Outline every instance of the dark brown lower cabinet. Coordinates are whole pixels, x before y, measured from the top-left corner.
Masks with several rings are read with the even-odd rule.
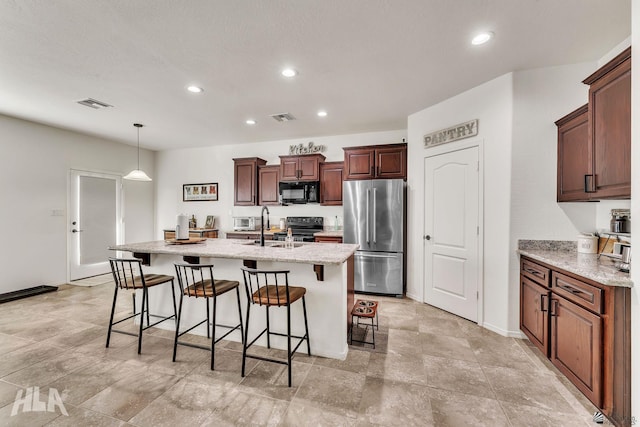
[[[548,357],[548,342],[549,338],[548,317],[548,305],[550,293],[549,289],[539,285],[526,277],[521,276],[521,288],[520,297],[521,301],[520,322],[521,329],[534,344]]]
[[[523,332],[559,370],[564,375],[616,426],[631,426],[631,409],[631,330],[630,289],[625,287],[608,286],[563,270],[551,265],[522,256],[520,275],[520,327]]]
[[[551,324],[550,360],[582,393],[598,407],[602,407],[602,354],[603,350],[602,341],[602,320],[600,316],[589,311],[562,297],[554,295],[551,299],[550,314]]]

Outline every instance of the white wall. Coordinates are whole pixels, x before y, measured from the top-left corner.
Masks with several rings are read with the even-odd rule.
[[[77,169],[112,173],[124,175],[136,167],[136,148],[131,146],[6,116],[0,115],[0,193],[2,201],[0,220],[4,242],[0,259],[0,268],[2,275],[0,282],[0,293],[41,285],[57,285],[67,282],[67,237],[68,233],[67,204],[68,174],[70,169]],[[125,241],[138,241],[149,240],[153,235],[154,183],[124,182]],[[141,149],[141,166],[153,177],[153,152]],[[52,216],[52,210],[61,210],[65,216]]]
[[[509,259],[509,234],[511,158],[512,94],[513,77],[511,73],[502,76],[429,108],[411,115],[408,120],[409,179],[410,193],[408,250],[412,254],[408,262],[408,296],[423,302],[424,292],[423,286],[424,280],[423,264],[424,242],[422,238],[424,230],[424,159],[439,147],[424,150],[422,135],[469,120],[479,118],[479,133],[476,140],[480,142],[484,176],[484,222],[483,227],[485,239],[484,248],[484,326],[506,334],[508,329],[507,318],[508,297],[506,289]],[[448,145],[452,148],[470,143],[468,139]]]
[[[164,151],[157,153],[156,159],[157,183],[156,238],[162,238],[164,228],[174,228],[177,213],[183,213],[196,216],[199,226],[203,225],[207,215],[214,215],[216,219],[216,228],[223,232],[232,231],[232,216],[259,216],[261,207],[234,206],[234,177],[233,158],[250,157],[258,157],[266,160],[268,165],[280,164],[279,155],[289,155],[289,146],[313,141],[315,145],[326,145],[326,151],[322,153],[328,161],[342,161],[344,157],[343,147],[392,143],[400,143],[406,136],[406,130],[392,131],[276,141],[228,145],[202,148]],[[342,206],[321,206],[317,204],[277,206],[269,206],[271,224],[278,224],[279,218],[290,216],[321,216],[325,218],[325,225],[334,225],[336,215],[342,225]],[[219,201],[182,202],[182,185],[192,183],[218,182]]]
[[[511,192],[511,226],[509,252],[509,266],[508,301],[509,313],[508,331],[519,331],[519,257],[516,252],[519,239],[574,240],[579,232],[595,232],[596,203],[557,203],[557,128],[553,122],[586,103],[588,99],[588,86],[580,82],[598,67],[595,63],[579,64],[514,72],[514,97]]]

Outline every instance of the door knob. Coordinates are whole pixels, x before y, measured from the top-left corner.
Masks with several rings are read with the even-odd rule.
[[[431,240],[431,236],[429,235],[425,235],[424,238],[426,240]]]

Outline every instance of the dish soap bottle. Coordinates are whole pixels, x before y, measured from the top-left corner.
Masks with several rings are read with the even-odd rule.
[[[288,228],[287,233],[287,235],[285,239],[285,248],[290,249],[291,249],[294,247],[293,243],[293,239],[292,232],[291,228]]]

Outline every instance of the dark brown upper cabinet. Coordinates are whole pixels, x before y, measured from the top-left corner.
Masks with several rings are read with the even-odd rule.
[[[309,155],[294,155],[280,156],[280,181],[319,181],[320,177],[319,166],[326,158],[321,154],[311,154]]]
[[[382,179],[402,178],[406,180],[407,174],[407,143],[395,144],[355,147],[348,147],[344,148],[344,156],[345,180]]]
[[[344,162],[326,162],[320,164],[320,205],[343,205],[343,180]]]
[[[263,206],[266,205],[279,205],[279,177],[280,165],[265,165],[263,166],[259,166],[258,171],[259,176],[258,180],[259,184],[259,205]]]
[[[592,163],[592,172],[594,176],[591,189],[593,198],[603,199],[608,198],[616,198],[625,199],[631,197],[631,58],[631,49],[630,47],[582,82],[589,85],[589,140],[592,145],[593,158]]]
[[[588,104],[585,105],[555,122],[558,129],[558,163],[557,186],[557,201],[561,202],[589,200],[590,195],[587,191],[591,172],[592,152],[588,136]]]
[[[249,158],[238,158],[234,159],[234,205],[239,206],[254,206],[258,204],[258,167],[266,164],[265,160],[255,157]]]

